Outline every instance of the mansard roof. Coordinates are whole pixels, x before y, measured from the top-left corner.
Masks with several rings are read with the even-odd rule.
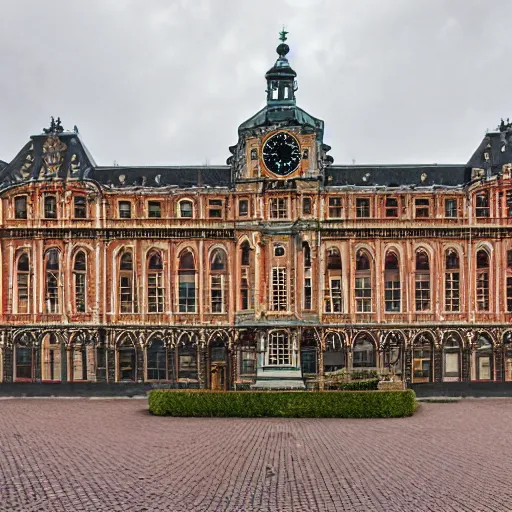
[[[512,125],[504,125],[502,131],[491,132],[487,133],[475,152],[471,157],[467,165],[471,168],[487,169],[489,174],[497,174],[501,172],[503,165],[512,163]]]
[[[362,165],[332,166],[327,169],[326,186],[384,187],[428,187],[435,186],[460,187],[469,182],[471,175],[471,171],[466,165],[433,165]]]

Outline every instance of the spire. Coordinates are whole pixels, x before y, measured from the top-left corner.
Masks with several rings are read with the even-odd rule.
[[[279,35],[280,43],[277,47],[276,51],[279,56],[275,64],[265,75],[267,82],[267,106],[272,107],[292,106],[295,105],[295,92],[297,89],[295,78],[296,78],[296,73],[290,66],[286,56],[290,50],[289,46],[285,43],[288,32],[283,28]]]

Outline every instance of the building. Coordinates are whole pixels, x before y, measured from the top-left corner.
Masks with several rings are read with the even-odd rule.
[[[411,383],[458,381],[512,381],[512,125],[502,122],[497,132],[488,133],[466,165],[336,166],[323,139],[324,123],[296,106],[296,75],[286,57],[289,50],[282,32],[276,64],[267,72],[267,104],[241,125],[227,165],[190,167],[106,167],[96,165],[77,131],[64,131],[59,119],[29,141],[10,163],[0,162],[1,225],[0,380],[4,382],[154,382],[170,386],[224,389],[273,386],[302,387],[309,380],[321,387],[323,373],[338,369],[388,371]]]

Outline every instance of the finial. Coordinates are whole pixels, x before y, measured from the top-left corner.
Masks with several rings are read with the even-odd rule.
[[[280,35],[279,39],[283,42],[285,42],[287,39],[287,37],[286,37],[289,32],[288,33],[285,29],[285,26],[283,25],[282,31],[279,33]]]
[[[279,40],[280,38],[281,42],[278,46],[276,50],[278,54],[281,58],[284,58],[289,52],[289,46],[284,42],[287,40],[287,36],[288,32],[285,29],[284,24],[281,32],[279,33],[280,35]]]

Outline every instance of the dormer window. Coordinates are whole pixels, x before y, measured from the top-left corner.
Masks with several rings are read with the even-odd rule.
[[[44,219],[57,219],[57,200],[55,195],[46,195],[44,198]]]
[[[14,202],[14,210],[15,218],[18,219],[27,219],[27,196],[24,195],[15,197]]]
[[[187,200],[184,200],[179,203],[179,216],[182,218],[192,218],[193,216],[193,205],[191,201]]]

